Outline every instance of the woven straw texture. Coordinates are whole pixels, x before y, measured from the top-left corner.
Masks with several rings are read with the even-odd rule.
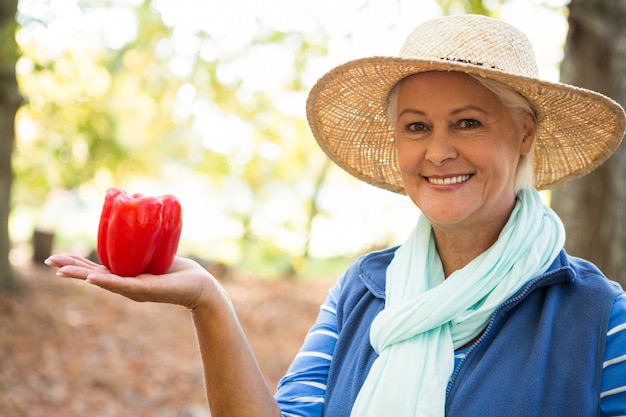
[[[598,93],[568,85],[539,80],[535,56],[528,38],[516,28],[495,19],[477,15],[459,15],[435,19],[418,26],[402,47],[399,57],[373,57],[354,60],[333,69],[320,79],[311,90],[307,103],[307,117],[314,136],[321,147],[335,163],[354,176],[370,184],[395,192],[405,193],[397,163],[393,131],[387,116],[387,105],[389,92],[397,82],[412,74],[430,71],[460,71],[499,81],[511,87],[527,99],[535,110],[538,122],[538,132],[533,161],[536,188],[543,189],[583,176],[604,162],[618,147],[624,134],[626,116],[623,109],[614,101]]]

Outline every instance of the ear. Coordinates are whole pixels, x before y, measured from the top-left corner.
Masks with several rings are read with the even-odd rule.
[[[527,155],[530,151],[535,140],[536,136],[536,123],[535,119],[532,115],[527,112],[524,112],[521,123],[521,127],[520,131],[523,136],[520,145],[520,156]]]

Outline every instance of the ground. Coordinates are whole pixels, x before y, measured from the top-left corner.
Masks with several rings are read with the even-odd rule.
[[[0,417],[73,417],[89,415],[97,417],[207,417],[201,362],[189,312],[182,307],[150,303],[136,303],[82,282],[55,277],[53,269],[44,266],[31,265],[20,267],[19,281],[25,289],[19,296],[0,295]],[[232,299],[259,365],[270,387],[274,388],[300,346],[308,328],[313,322],[332,281],[327,279],[304,282],[296,280],[263,281],[231,275],[229,279],[222,282]]]

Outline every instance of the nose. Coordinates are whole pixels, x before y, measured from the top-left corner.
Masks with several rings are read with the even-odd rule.
[[[458,155],[457,150],[452,137],[444,131],[439,130],[432,133],[428,143],[428,147],[424,158],[437,166],[441,166],[450,160],[455,159]]]

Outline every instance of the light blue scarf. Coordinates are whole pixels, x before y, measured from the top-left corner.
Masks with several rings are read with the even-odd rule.
[[[431,223],[421,215],[416,227],[405,243],[397,251],[387,270],[385,307],[373,321],[370,331],[370,342],[379,356],[374,362],[352,410],[351,417],[444,417],[446,387],[454,367],[454,350],[474,339],[486,326],[494,310],[531,279],[546,271],[564,245],[565,233],[561,221],[554,212],[543,204],[537,191],[530,188],[519,191],[515,208],[495,244],[462,269],[455,272],[445,279],[440,259],[437,253]]]

